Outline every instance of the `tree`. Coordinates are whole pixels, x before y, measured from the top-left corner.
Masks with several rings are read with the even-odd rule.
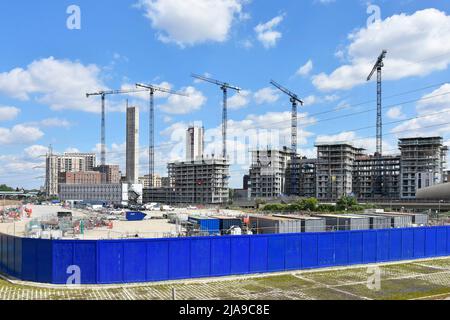
[[[318,207],[319,202],[318,201],[316,198],[309,198],[307,199],[303,199],[301,202],[301,206],[303,210],[314,211],[316,211]]]
[[[8,185],[3,184],[1,185],[0,186],[0,191],[5,192],[13,192],[14,190],[13,188],[6,186]]]
[[[348,210],[354,207],[358,206],[358,202],[357,202],[356,198],[348,196],[344,196],[340,198],[337,203],[337,209],[340,210]]]

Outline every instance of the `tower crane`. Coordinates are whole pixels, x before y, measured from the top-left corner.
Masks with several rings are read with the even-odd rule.
[[[302,107],[305,103],[297,95],[273,80],[271,80],[271,84],[284,93],[290,97],[290,101],[292,104],[292,109],[291,132],[291,147],[292,151],[291,168],[291,194],[295,194],[295,182],[294,163],[297,153],[298,147],[297,149],[298,126],[298,114],[297,110],[299,102]]]
[[[220,87],[223,92],[223,107],[222,126],[223,146],[223,150],[222,154],[224,159],[227,160],[227,132],[228,112],[227,104],[228,96],[228,90],[230,89],[238,92],[239,93],[242,89],[238,87],[225,82],[220,81],[202,76],[194,74],[192,74],[192,77],[207,82],[214,84]]]
[[[383,151],[382,138],[382,69],[384,66],[384,60],[387,54],[387,50],[383,50],[376,62],[372,70],[367,79],[367,81],[370,81],[376,70],[377,72],[377,122],[376,155],[381,156]]]
[[[172,95],[176,95],[188,97],[188,95],[168,89],[152,85],[137,83],[136,86],[138,88],[144,88],[144,90],[148,91],[150,96],[149,101],[149,186],[154,188],[154,181],[155,161],[154,163],[155,158],[155,154],[154,150],[155,146],[154,133],[155,124],[154,117],[154,96],[155,92],[160,92],[167,93]]]
[[[101,165],[106,165],[106,150],[105,125],[106,112],[105,105],[106,96],[109,95],[123,94],[143,92],[147,91],[143,89],[141,90],[135,90],[132,89],[128,90],[104,90],[92,93],[87,93],[86,96],[88,98],[92,96],[101,96]]]

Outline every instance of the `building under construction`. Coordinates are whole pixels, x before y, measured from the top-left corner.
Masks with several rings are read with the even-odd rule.
[[[353,181],[354,165],[356,158],[362,154],[362,149],[356,148],[350,144],[344,143],[339,144],[316,144],[317,152],[316,177],[316,198],[320,200],[335,200],[340,198],[344,195],[352,194],[353,190]]]
[[[411,199],[416,197],[417,190],[438,184],[444,182],[444,170],[446,167],[448,147],[444,145],[442,137],[421,137],[417,138],[405,138],[399,140],[399,146],[401,153],[401,199]]]
[[[288,167],[292,154],[291,150],[285,147],[283,150],[276,150],[252,151],[252,164],[250,170],[251,192],[251,198],[276,198],[286,194],[287,184],[287,179],[286,179]]]
[[[354,196],[360,200],[382,200],[415,199],[417,190],[444,182],[448,148],[444,146],[442,137],[399,139],[400,155],[372,155],[366,154],[364,149],[358,148],[349,143],[317,144],[317,159],[308,159],[297,156],[293,159],[290,151],[253,151],[253,163],[250,170],[251,190],[251,198],[276,198],[286,195],[305,197],[314,197],[323,201],[335,201],[344,196]],[[293,177],[294,184],[290,183]]]
[[[226,204],[229,200],[229,190],[228,186],[229,174],[229,165],[227,161],[223,159],[216,159],[213,158],[200,160],[180,162],[176,162],[168,164],[169,177],[173,185],[173,194],[170,203],[181,204]]]

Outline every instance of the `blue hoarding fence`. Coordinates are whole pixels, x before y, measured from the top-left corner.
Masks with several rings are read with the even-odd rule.
[[[314,233],[192,238],[111,240],[84,241],[80,240],[51,240],[18,238],[6,235],[0,235],[0,271],[13,277],[27,281],[57,284],[66,284],[75,266],[80,270],[81,284],[108,284],[145,282],[275,272],[372,263],[450,256],[450,226],[437,227],[377,230],[349,231],[326,233]]]

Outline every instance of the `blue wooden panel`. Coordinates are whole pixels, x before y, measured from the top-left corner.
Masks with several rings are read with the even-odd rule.
[[[53,283],[60,284],[66,284],[68,279],[73,273],[68,273],[68,268],[74,264],[73,257],[73,252],[74,242],[68,241],[55,241],[53,249]]]
[[[426,228],[425,231],[425,256],[428,257],[435,257],[437,254],[437,233],[438,229],[434,228]]]
[[[147,243],[147,281],[160,281],[169,279],[169,241],[161,241],[149,240]]]
[[[450,255],[450,227],[447,227],[446,234],[447,232],[447,247],[446,245],[447,249],[447,254]]]
[[[363,262],[366,263],[373,263],[377,261],[377,235],[376,231],[365,231],[363,237]]]
[[[7,254],[8,250],[7,245],[7,236],[5,235],[1,235],[2,239],[1,256],[0,258],[2,266],[3,271],[7,272]]]
[[[115,283],[119,283],[123,282],[123,241],[98,241],[98,282],[102,284]]]
[[[377,233],[377,237],[376,242],[377,250],[376,259],[378,262],[382,262],[389,261],[390,253],[390,234],[389,230],[378,230]]]
[[[425,257],[426,241],[426,232],[424,228],[416,228],[418,229],[414,229],[414,244],[413,248],[414,252],[414,258],[421,258]]]
[[[328,233],[322,235],[318,237],[318,262],[319,266],[325,267],[326,266],[331,266],[335,265],[335,250],[334,237],[334,233]]]
[[[285,242],[286,236],[281,236],[277,237],[268,237],[268,250],[267,254],[268,264],[268,271],[274,272],[275,271],[282,271],[286,270],[285,267],[285,253],[286,251],[285,246]]]
[[[349,232],[349,264],[359,264],[363,263],[363,232]]]
[[[211,276],[223,276],[231,274],[231,239],[227,237],[225,238],[211,238]]]
[[[14,271],[17,278],[21,278],[22,272],[22,238],[15,238],[15,258]]]
[[[14,275],[14,271],[15,261],[14,262],[15,254],[15,243],[14,239],[16,239],[12,236],[8,236],[7,239],[7,251],[8,249],[7,256],[7,269],[8,273]]]
[[[400,229],[392,229],[389,231],[390,235],[389,258],[390,261],[394,261],[402,259],[402,230]]]
[[[402,259],[412,259],[414,256],[414,230],[410,229],[403,229],[402,232]]]
[[[301,235],[285,235],[285,262],[286,270],[298,270],[302,268],[302,249],[301,242],[302,244],[302,239]]]
[[[445,227],[440,227],[436,228],[436,254],[439,256],[443,256],[447,254],[447,228]]]
[[[248,274],[250,269],[250,263],[249,259],[250,253],[250,237],[238,237],[236,238],[231,238],[231,260],[230,264],[231,274]]]
[[[191,277],[197,278],[202,277],[206,277],[211,275],[211,246],[210,239],[207,238],[203,239],[195,239],[191,241],[191,255],[190,259]]]
[[[307,268],[313,268],[319,266],[318,255],[318,238],[319,238],[318,234],[306,234],[306,233],[301,235],[302,239],[301,247],[302,253],[302,267]]]
[[[38,240],[34,239],[30,239],[24,238],[22,241],[22,280],[37,282],[37,244]]]
[[[349,258],[349,233],[347,232],[337,232],[335,235],[335,261],[336,265],[344,265],[348,264]]]
[[[186,239],[182,240],[172,240],[169,245],[169,279],[186,279],[190,277],[190,239]]]
[[[268,242],[267,237],[251,237],[250,240],[250,258],[249,256],[250,264],[250,273],[266,272],[268,268]],[[276,236],[279,237],[279,235]]]
[[[129,283],[146,282],[146,262],[147,260],[146,253],[147,255],[146,244],[144,241],[129,241],[124,242],[124,255],[123,274],[125,282]]]
[[[37,245],[36,249],[37,255],[37,281],[41,283],[52,283],[53,269],[52,270],[53,264],[53,240],[47,240],[37,239]]]
[[[81,275],[81,284],[93,284],[97,283],[97,241],[79,241],[75,242],[73,250],[73,264],[80,267]]]

